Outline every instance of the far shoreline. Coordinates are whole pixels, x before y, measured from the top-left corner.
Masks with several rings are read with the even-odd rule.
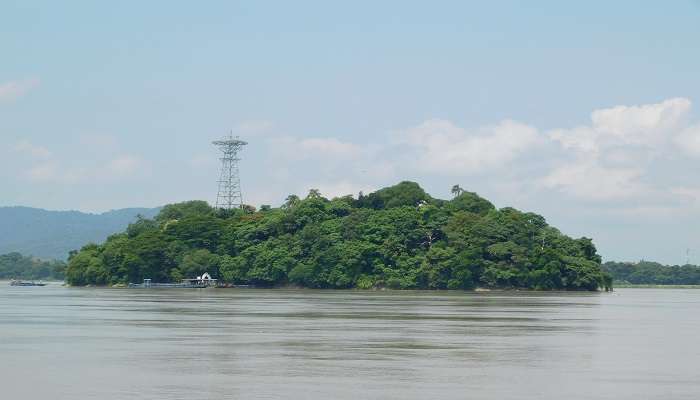
[[[431,289],[408,289],[378,288],[371,288],[367,289],[359,288],[346,288],[342,289],[334,288],[310,288],[292,285],[268,287],[263,286],[239,287],[219,287],[213,289],[271,289],[294,290],[319,290],[328,291],[345,290],[369,292],[381,292],[385,291],[398,292],[416,291],[427,292],[452,292],[475,293],[502,292],[539,292],[544,293],[557,292],[566,293],[589,292],[605,292],[605,290],[590,291],[584,290],[541,290],[526,288],[497,288],[477,287],[469,290]],[[621,283],[614,285],[613,290],[622,288],[626,289],[630,288],[635,289],[700,289],[700,285],[658,284],[634,284]],[[53,287],[58,285],[73,288],[97,288],[120,289],[126,289],[129,287],[125,284],[103,285],[96,285],[74,286],[58,280],[33,280],[36,282],[50,283]],[[13,279],[0,279],[0,284],[9,284]],[[22,280],[33,281],[30,279],[19,279]]]
[[[626,288],[649,289],[700,289],[700,285],[691,285],[669,284],[666,285],[662,284],[619,284],[614,287],[617,288]]]
[[[200,288],[178,288],[174,287],[164,288],[152,287],[154,288],[132,287],[124,284],[104,285],[93,285],[75,286],[65,283],[60,285],[69,288],[133,289],[138,290],[215,290],[235,289],[244,290],[287,290],[310,291],[326,291],[330,292],[337,291],[378,292],[420,292],[443,293],[511,293],[515,292],[532,293],[613,293],[615,288],[608,291],[603,289],[593,290],[541,290],[529,288],[498,288],[476,287],[472,289],[431,289],[409,288],[404,289],[398,288],[381,287],[373,288],[360,288],[356,287],[346,288],[313,288],[294,285],[272,286],[253,286],[249,285]]]

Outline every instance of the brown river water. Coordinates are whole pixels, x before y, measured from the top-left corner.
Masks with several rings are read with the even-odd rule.
[[[264,290],[260,289],[135,289],[67,288],[56,284],[43,287],[12,287],[0,281],[0,398],[8,399],[438,399],[700,399],[700,289],[618,289],[612,293],[481,292]]]

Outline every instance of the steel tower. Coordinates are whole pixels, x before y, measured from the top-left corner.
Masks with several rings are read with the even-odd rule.
[[[240,208],[243,204],[240,181],[238,162],[239,161],[238,154],[243,147],[248,143],[230,135],[222,140],[218,140],[211,142],[220,149],[223,155],[220,159],[222,163],[220,178],[218,182],[218,190],[216,204],[216,208],[229,210],[235,208]]]

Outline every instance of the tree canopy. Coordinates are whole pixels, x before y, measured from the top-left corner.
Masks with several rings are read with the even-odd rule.
[[[0,279],[20,279],[43,280],[63,280],[66,266],[64,262],[55,260],[47,261],[23,255],[17,252],[0,255]]]
[[[671,266],[649,261],[641,261],[636,263],[624,262],[607,262],[601,267],[618,282],[628,284],[672,285],[700,285],[700,266],[694,265],[675,265]]]
[[[547,224],[543,217],[509,208],[498,209],[478,195],[456,187],[451,200],[433,199],[415,182],[402,182],[370,194],[327,199],[315,188],[303,199],[291,194],[280,208],[265,206],[256,212],[252,207],[226,212],[215,210],[204,202],[196,201],[167,205],[153,220],[141,218],[127,228],[125,232],[113,235],[103,244],[89,244],[70,257],[66,273],[66,281],[74,285],[128,283],[150,278],[155,282],[170,282],[207,272],[224,282],[262,286],[293,285],[316,288],[470,289],[475,287],[592,290],[611,287],[611,278],[600,269],[600,259],[590,238],[572,239]]]

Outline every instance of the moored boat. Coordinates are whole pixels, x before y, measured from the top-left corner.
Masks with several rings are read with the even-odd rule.
[[[45,286],[46,284],[42,282],[27,281],[19,280],[12,280],[10,283],[11,286]]]

